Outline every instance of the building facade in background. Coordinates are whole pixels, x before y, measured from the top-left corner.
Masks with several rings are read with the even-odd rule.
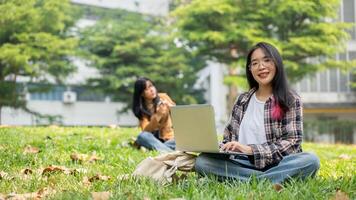
[[[330,69],[305,77],[302,81],[295,85],[295,89],[300,93],[303,98],[304,104],[304,112],[306,118],[310,118],[331,119],[336,120],[340,119],[347,120],[356,120],[356,88],[351,88],[351,82],[356,80],[354,73],[356,68],[347,71],[343,71],[339,69]],[[341,3],[339,15],[341,21],[355,23],[356,21],[356,15],[355,13],[356,9],[355,0],[343,0]],[[356,26],[350,30],[351,39],[347,44],[345,52],[334,56],[339,60],[356,60]]]
[[[81,86],[87,79],[99,76],[99,72],[94,68],[89,68],[85,61],[77,58],[73,58],[74,63],[78,69],[76,73],[67,78],[66,85],[55,85],[49,92],[35,93],[28,93],[26,96],[28,107],[32,110],[45,115],[52,115],[50,122],[48,119],[38,117],[20,110],[16,110],[6,107],[2,109],[1,115],[3,124],[14,125],[36,125],[54,123],[70,126],[105,126],[110,125],[133,126],[137,126],[137,120],[131,112],[123,113],[118,113],[119,110],[124,107],[124,103],[112,102],[110,97],[99,94],[89,90]],[[169,11],[169,0],[77,0],[71,0],[72,3],[77,5],[90,6],[112,9],[124,9],[129,11],[158,16],[166,16]],[[81,28],[87,27],[95,24],[97,20],[95,16],[86,16],[82,19],[78,20],[76,27]]]
[[[28,107],[41,113],[46,114],[62,116],[57,122],[64,125],[79,125],[102,126],[114,124],[125,126],[137,126],[137,121],[131,112],[117,114],[118,110],[124,106],[124,104],[111,101],[110,97],[105,96],[91,92],[78,85],[84,84],[87,78],[100,75],[96,69],[87,67],[86,61],[74,58],[73,61],[78,67],[78,72],[68,78],[68,85],[64,86],[57,86],[49,92],[45,93],[33,93],[27,95]],[[343,120],[356,122],[356,89],[351,87],[350,83],[356,80],[354,73],[355,68],[348,71],[342,71],[338,69],[329,69],[306,77],[301,81],[292,87],[301,95],[304,105],[304,117],[305,121],[338,121]],[[207,67],[199,72],[196,87],[202,88],[206,89],[205,98],[208,103],[214,105],[217,128],[221,132],[228,118],[227,114],[231,108],[227,108],[227,97],[228,89],[223,83],[224,76],[227,68],[223,64],[207,61]],[[109,9],[113,9],[118,8],[141,13],[159,16],[166,16],[169,12],[169,0],[122,0],[118,1],[108,0],[72,0],[72,4],[101,7]],[[32,115],[19,111],[8,108],[4,108],[2,112],[3,123],[13,125],[35,125],[45,123],[49,123],[41,120]],[[342,0],[340,8],[340,20],[347,22],[356,23],[356,0]],[[315,129],[316,126],[305,127],[305,132],[311,136],[315,140],[331,142],[336,142],[341,139],[329,134],[321,135],[313,132],[341,132],[332,127],[323,130],[319,128]],[[334,56],[340,60],[349,60],[356,59],[356,27],[350,30],[351,40],[347,43],[346,52]],[[95,24],[96,20],[94,16],[88,16],[78,21],[77,27],[81,28]],[[356,130],[350,126],[351,128],[342,130],[347,133],[338,134],[346,137],[346,140],[350,140],[356,143]]]
[[[352,88],[351,82],[356,82],[356,66],[346,72],[339,69],[330,69],[305,77],[301,82],[297,83],[294,87],[301,96],[304,104],[304,119],[307,123],[304,129],[305,133],[309,135],[311,140],[334,143],[340,142],[345,143],[356,143],[356,88]],[[351,23],[356,23],[356,0],[342,0],[339,11],[339,20]],[[356,25],[349,32],[351,37],[346,46],[345,52],[335,55],[336,59],[341,60],[356,60]]]

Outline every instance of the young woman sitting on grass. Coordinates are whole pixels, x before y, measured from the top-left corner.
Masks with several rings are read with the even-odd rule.
[[[132,110],[135,115],[139,120],[139,124],[142,130],[142,132],[137,136],[136,144],[140,145],[149,149],[154,150],[165,152],[171,151],[175,149],[175,144],[173,132],[171,119],[169,113],[170,107],[175,105],[171,98],[165,93],[157,93],[157,90],[153,83],[150,79],[143,77],[136,79],[134,88],[133,101],[133,106]]]
[[[290,178],[297,177],[304,179],[310,176],[314,176],[319,168],[319,160],[317,156],[311,153],[302,152],[301,143],[302,143],[303,127],[302,102],[299,96],[288,88],[287,84],[287,80],[281,56],[275,47],[267,43],[261,42],[254,46],[250,51],[247,58],[246,69],[247,80],[250,87],[249,91],[240,95],[233,106],[231,118],[225,129],[222,150],[227,151],[243,152],[251,156],[220,156],[216,154],[201,153],[197,159],[195,167],[197,172],[203,175],[215,175],[219,180],[230,179],[237,179],[243,181],[249,180],[253,176],[259,179],[268,179],[273,183],[280,183]]]

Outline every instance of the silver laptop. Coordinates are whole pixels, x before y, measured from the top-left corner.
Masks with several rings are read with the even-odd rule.
[[[239,152],[224,152],[220,151],[219,146],[218,136],[216,132],[215,123],[214,110],[211,105],[185,105],[183,106],[177,106],[171,107],[171,115],[174,132],[175,142],[176,140],[176,150],[188,152],[204,152],[211,153],[228,154],[247,155]]]

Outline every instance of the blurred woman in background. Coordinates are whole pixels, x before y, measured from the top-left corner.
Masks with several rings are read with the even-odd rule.
[[[138,136],[136,142],[139,145],[151,150],[155,150],[163,152],[171,151],[175,149],[174,132],[173,134],[172,124],[170,116],[170,107],[176,105],[169,96],[165,93],[158,93],[156,88],[153,82],[149,78],[141,77],[136,80],[134,87],[133,101],[133,105],[132,109],[134,114],[139,120],[139,124],[141,128],[142,132]]]

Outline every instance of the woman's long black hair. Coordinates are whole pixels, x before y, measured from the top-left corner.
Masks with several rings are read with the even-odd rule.
[[[254,51],[259,48],[262,49],[266,56],[272,59],[276,67],[276,73],[272,81],[273,96],[275,100],[278,104],[277,105],[282,109],[284,113],[289,110],[289,106],[293,99],[293,96],[290,91],[287,80],[286,74],[284,68],[283,61],[281,56],[276,48],[270,44],[265,42],[260,42],[253,47],[249,52],[247,57],[246,68],[246,74],[248,82],[250,89],[254,88],[258,89],[259,86],[257,81],[254,79],[252,74],[250,70],[251,58]]]
[[[137,79],[134,85],[133,101],[133,105],[132,110],[134,114],[137,118],[141,120],[144,114],[150,117],[153,113],[150,112],[145,106],[144,102],[144,98],[142,95],[147,86],[147,82],[151,82],[154,85],[153,81],[145,77],[141,77]],[[155,110],[157,106],[157,105],[160,100],[159,96],[157,95],[158,96],[154,99],[153,100]]]

